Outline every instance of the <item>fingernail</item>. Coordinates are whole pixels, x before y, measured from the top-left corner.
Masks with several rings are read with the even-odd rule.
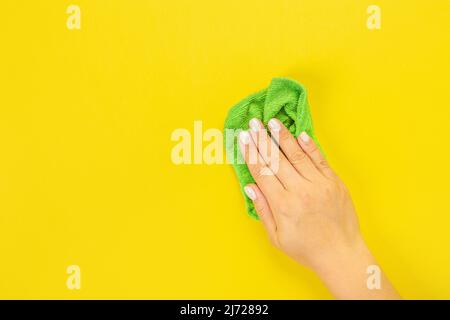
[[[240,140],[242,144],[246,145],[249,144],[250,140],[250,136],[248,132],[246,131],[241,131],[239,135],[239,140]]]
[[[244,188],[245,192],[247,195],[251,200],[255,200],[256,198],[256,194],[252,187],[247,186],[245,187]]]
[[[277,131],[280,130],[280,126],[277,120],[273,119],[271,119],[268,123],[269,126],[271,130]]]
[[[305,143],[308,143],[310,141],[310,137],[309,136],[306,132],[302,132],[300,135],[300,139]]]
[[[258,119],[254,118],[250,120],[249,125],[252,130],[252,131],[257,132],[261,129],[260,123]]]

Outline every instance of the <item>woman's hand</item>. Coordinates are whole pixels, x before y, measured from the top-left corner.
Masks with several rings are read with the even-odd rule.
[[[272,244],[300,263],[313,269],[338,298],[399,298],[385,277],[382,275],[386,288],[371,290],[366,285],[368,275],[366,271],[369,266],[376,264],[361,236],[354,206],[347,188],[330,167],[319,149],[311,138],[303,131],[297,140],[278,119],[269,120],[270,137],[260,120],[252,119],[250,123],[250,130],[241,132],[239,138],[241,150],[250,171],[256,182],[245,187],[246,194],[253,200],[256,209],[266,229]]]

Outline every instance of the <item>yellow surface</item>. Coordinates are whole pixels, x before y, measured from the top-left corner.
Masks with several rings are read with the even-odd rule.
[[[405,298],[450,298],[450,259],[449,144],[450,2],[446,0],[420,1],[375,1],[382,11],[382,30],[368,30],[366,25],[368,1],[271,0],[133,1],[120,0],[28,1],[2,0],[0,18],[0,298],[332,298],[313,273],[299,266],[271,247],[260,224],[247,216],[232,168],[226,165],[174,165],[170,159],[172,131],[178,128],[193,130],[194,120],[203,120],[203,128],[222,128],[228,108],[248,94],[265,87],[273,76],[294,77],[308,88],[317,134],[333,165],[352,191],[366,239],[392,281]],[[81,266],[82,290],[68,290],[66,268],[70,265]],[[81,7],[81,30],[68,30],[66,8],[72,3]]]

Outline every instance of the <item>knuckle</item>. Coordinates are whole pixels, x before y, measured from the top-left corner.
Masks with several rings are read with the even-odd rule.
[[[327,160],[323,158],[319,161],[319,165],[320,167],[326,169],[324,168],[329,168],[329,165]]]
[[[258,214],[261,218],[265,218],[264,217],[266,213],[266,208],[264,204],[260,201],[255,201],[254,204],[255,209]]]
[[[319,152],[320,152],[318,148],[315,144],[312,144],[309,149],[309,152],[312,154]]]
[[[259,170],[259,178],[262,179],[263,179],[268,176],[272,176],[273,174],[273,173],[270,167],[266,165],[264,166],[262,166]]]
[[[266,172],[269,169],[265,166],[259,165],[255,165],[253,168],[252,172],[251,172],[253,177],[256,181],[260,180],[264,177]]]
[[[333,189],[334,190],[338,191],[342,191],[345,190],[345,185],[340,181],[330,181],[330,183],[329,183]]]
[[[299,150],[297,150],[292,153],[291,153],[290,157],[291,163],[296,164],[300,163],[304,161],[306,157],[306,155],[303,151]]]
[[[261,170],[260,169],[256,169],[252,171],[252,175],[255,181],[257,181],[257,182],[261,180],[262,176]]]
[[[336,182],[332,181],[328,182],[330,183],[325,184],[325,185],[322,191],[322,196],[324,199],[324,201],[329,201],[336,198],[341,196],[346,193],[345,190],[342,185]]]
[[[290,133],[288,130],[281,130],[281,132],[279,134],[279,142],[282,143],[288,142],[291,138]]]
[[[309,194],[307,193],[303,193],[300,198],[303,207],[307,208],[311,207],[314,201],[313,197]]]

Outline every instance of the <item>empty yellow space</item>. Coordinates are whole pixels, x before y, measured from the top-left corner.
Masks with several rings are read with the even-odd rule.
[[[314,274],[271,248],[261,224],[247,216],[234,171],[229,165],[175,165],[171,160],[171,132],[182,127],[193,132],[194,121],[203,121],[203,129],[222,128],[228,109],[243,97],[268,85],[272,77],[281,76],[295,78],[307,87],[317,135],[331,163],[351,190],[366,240],[391,280],[405,298],[450,298],[450,261],[449,142],[450,2],[446,0],[418,1],[225,0],[128,1],[122,0],[20,1],[2,0],[0,18],[0,298],[208,298],[327,299],[332,297]],[[366,25],[368,5],[375,4],[381,8],[381,30],[369,30]],[[81,271],[81,290],[68,290],[66,267],[77,264]],[[80,6],[81,30],[67,28],[67,8],[73,4]]]

